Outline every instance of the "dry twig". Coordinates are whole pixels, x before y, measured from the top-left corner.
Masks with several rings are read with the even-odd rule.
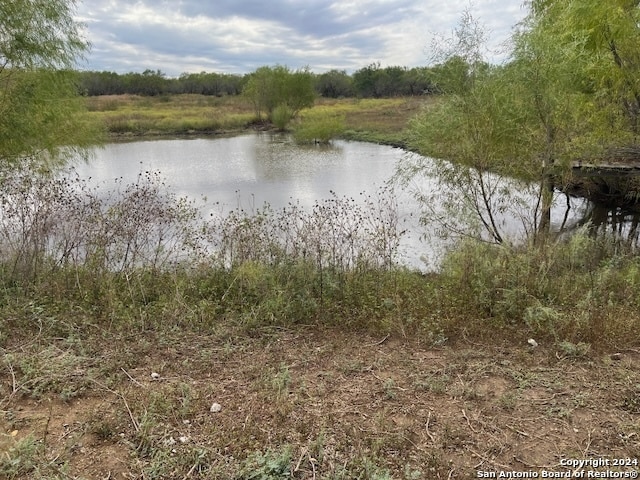
[[[377,342],[371,344],[367,344],[363,346],[365,347],[371,347],[378,346],[384,343],[390,336],[388,333],[383,339]]]
[[[462,411],[463,418],[466,420],[469,427],[473,433],[478,433],[473,427],[464,409]]]
[[[434,436],[430,433],[429,428],[430,421],[431,417],[431,411],[429,411],[427,421],[425,426],[426,432],[427,435],[432,442],[432,443],[436,444]]]
[[[125,374],[132,382],[138,386],[143,387],[145,386],[143,385],[132,377],[122,366],[121,369]]]

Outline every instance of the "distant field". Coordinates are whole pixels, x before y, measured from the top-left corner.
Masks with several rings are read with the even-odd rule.
[[[221,133],[243,129],[250,123],[254,116],[251,106],[238,97],[228,97],[222,98],[198,95],[183,95],[152,97],[144,97],[128,95],[87,97],[87,105],[90,117],[104,123],[108,132],[113,135],[149,135],[207,133]]]
[[[104,123],[109,134],[115,136],[137,136],[187,134],[221,134],[242,131],[255,125],[257,119],[251,104],[241,97],[218,97],[198,95],[177,95],[153,97],[144,97],[128,95],[87,97],[88,118]],[[301,120],[322,115],[344,115],[344,137],[388,143],[402,144],[407,123],[429,100],[424,97],[401,97],[384,99],[318,99],[314,107],[301,112],[299,116]]]

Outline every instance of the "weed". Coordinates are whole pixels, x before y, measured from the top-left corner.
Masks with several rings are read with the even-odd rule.
[[[281,400],[288,396],[292,378],[289,370],[287,365],[281,364],[278,371],[273,377],[271,381],[271,386],[275,393],[277,398]]]
[[[38,469],[41,464],[41,456],[42,444],[36,440],[33,436],[27,436],[9,447],[7,451],[0,455],[0,474],[9,480],[16,479],[28,474],[33,471]]]
[[[498,402],[501,407],[505,410],[509,411],[513,411],[517,404],[519,396],[516,392],[512,391],[508,391],[510,392],[506,392],[500,396]]]
[[[635,414],[640,413],[640,385],[633,386],[635,387],[625,389],[627,390],[622,394],[622,401],[621,408],[631,413]]]
[[[428,342],[434,347],[441,347],[446,343],[448,339],[442,330],[438,330],[434,331],[429,329],[427,336],[428,336]]]
[[[460,327],[479,336],[483,332],[510,331],[540,339],[597,345],[601,348],[623,342],[623,332],[630,338],[636,338],[636,334],[629,329],[636,316],[630,311],[638,305],[637,296],[629,290],[630,282],[635,282],[638,259],[631,250],[609,237],[594,241],[583,232],[575,234],[569,241],[547,242],[541,245],[517,246],[496,246],[467,242],[448,254],[443,262],[441,275],[436,281],[441,287],[437,292],[448,304],[446,309],[452,316],[473,319]],[[581,257],[575,252],[582,252]]]
[[[180,383],[178,387],[178,401],[179,405],[178,412],[181,418],[187,418],[193,414],[194,412],[196,397],[192,387],[186,383]]]
[[[154,479],[177,478],[186,478],[192,475],[196,477],[199,475],[206,477],[210,469],[210,454],[206,449],[200,448],[196,448],[180,449],[179,452],[174,449],[166,448],[159,448],[154,450],[153,454],[144,465],[144,478]]]
[[[240,473],[235,480],[273,480],[288,479],[292,477],[291,466],[292,459],[291,447],[287,446],[277,450],[268,450],[265,452],[256,452],[251,455],[243,462]]]
[[[416,469],[408,465],[406,465],[403,472],[403,475],[406,480],[420,480],[418,479],[424,478],[424,474],[422,470],[416,468]]]
[[[384,396],[385,400],[391,400],[395,399],[397,394],[396,390],[396,386],[394,380],[390,378],[386,380],[385,381],[383,386],[384,390]]]
[[[12,353],[4,356],[4,361],[13,371],[16,391],[38,399],[50,393],[58,394],[61,399],[67,401],[80,395],[88,388],[90,381],[87,375],[91,369],[92,360],[77,355],[73,352],[62,350],[53,345],[25,353]]]
[[[115,439],[118,433],[118,426],[111,421],[103,418],[99,418],[92,422],[90,431],[95,435],[98,440],[106,442]]]
[[[446,393],[447,387],[451,381],[450,377],[447,375],[428,375],[415,380],[414,383],[415,388],[419,390],[428,391],[437,394],[442,394]]]
[[[567,341],[562,342],[558,343],[558,347],[564,356],[574,358],[584,358],[589,354],[591,347],[590,345],[583,342],[580,342],[575,344]]]

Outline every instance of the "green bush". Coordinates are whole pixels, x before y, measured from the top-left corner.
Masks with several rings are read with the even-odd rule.
[[[271,120],[276,128],[280,130],[284,131],[290,122],[293,116],[293,112],[291,108],[285,104],[279,104],[273,111],[271,115]]]
[[[343,133],[345,129],[345,117],[337,115],[324,115],[306,118],[295,128],[294,135],[295,140],[300,143],[327,143],[332,139]]]

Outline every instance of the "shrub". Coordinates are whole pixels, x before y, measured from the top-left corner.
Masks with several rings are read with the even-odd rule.
[[[501,246],[472,242],[463,243],[448,254],[442,265],[441,275],[434,280],[439,287],[440,303],[450,314],[464,324],[458,327],[484,334],[498,330],[518,330],[523,336],[547,337],[550,341],[579,343],[586,342],[603,347],[637,340],[640,317],[635,313],[640,305],[640,299],[637,292],[640,287],[637,273],[640,260],[633,252],[613,238],[601,237],[597,239],[582,230],[566,240],[545,242],[541,245]]]
[[[297,142],[302,143],[327,143],[332,139],[344,132],[345,128],[345,115],[324,115],[322,116],[314,116],[306,118],[296,128],[294,132],[294,137]]]
[[[271,115],[271,119],[274,125],[280,130],[284,131],[293,117],[293,112],[291,108],[285,104],[279,104],[273,111]]]

